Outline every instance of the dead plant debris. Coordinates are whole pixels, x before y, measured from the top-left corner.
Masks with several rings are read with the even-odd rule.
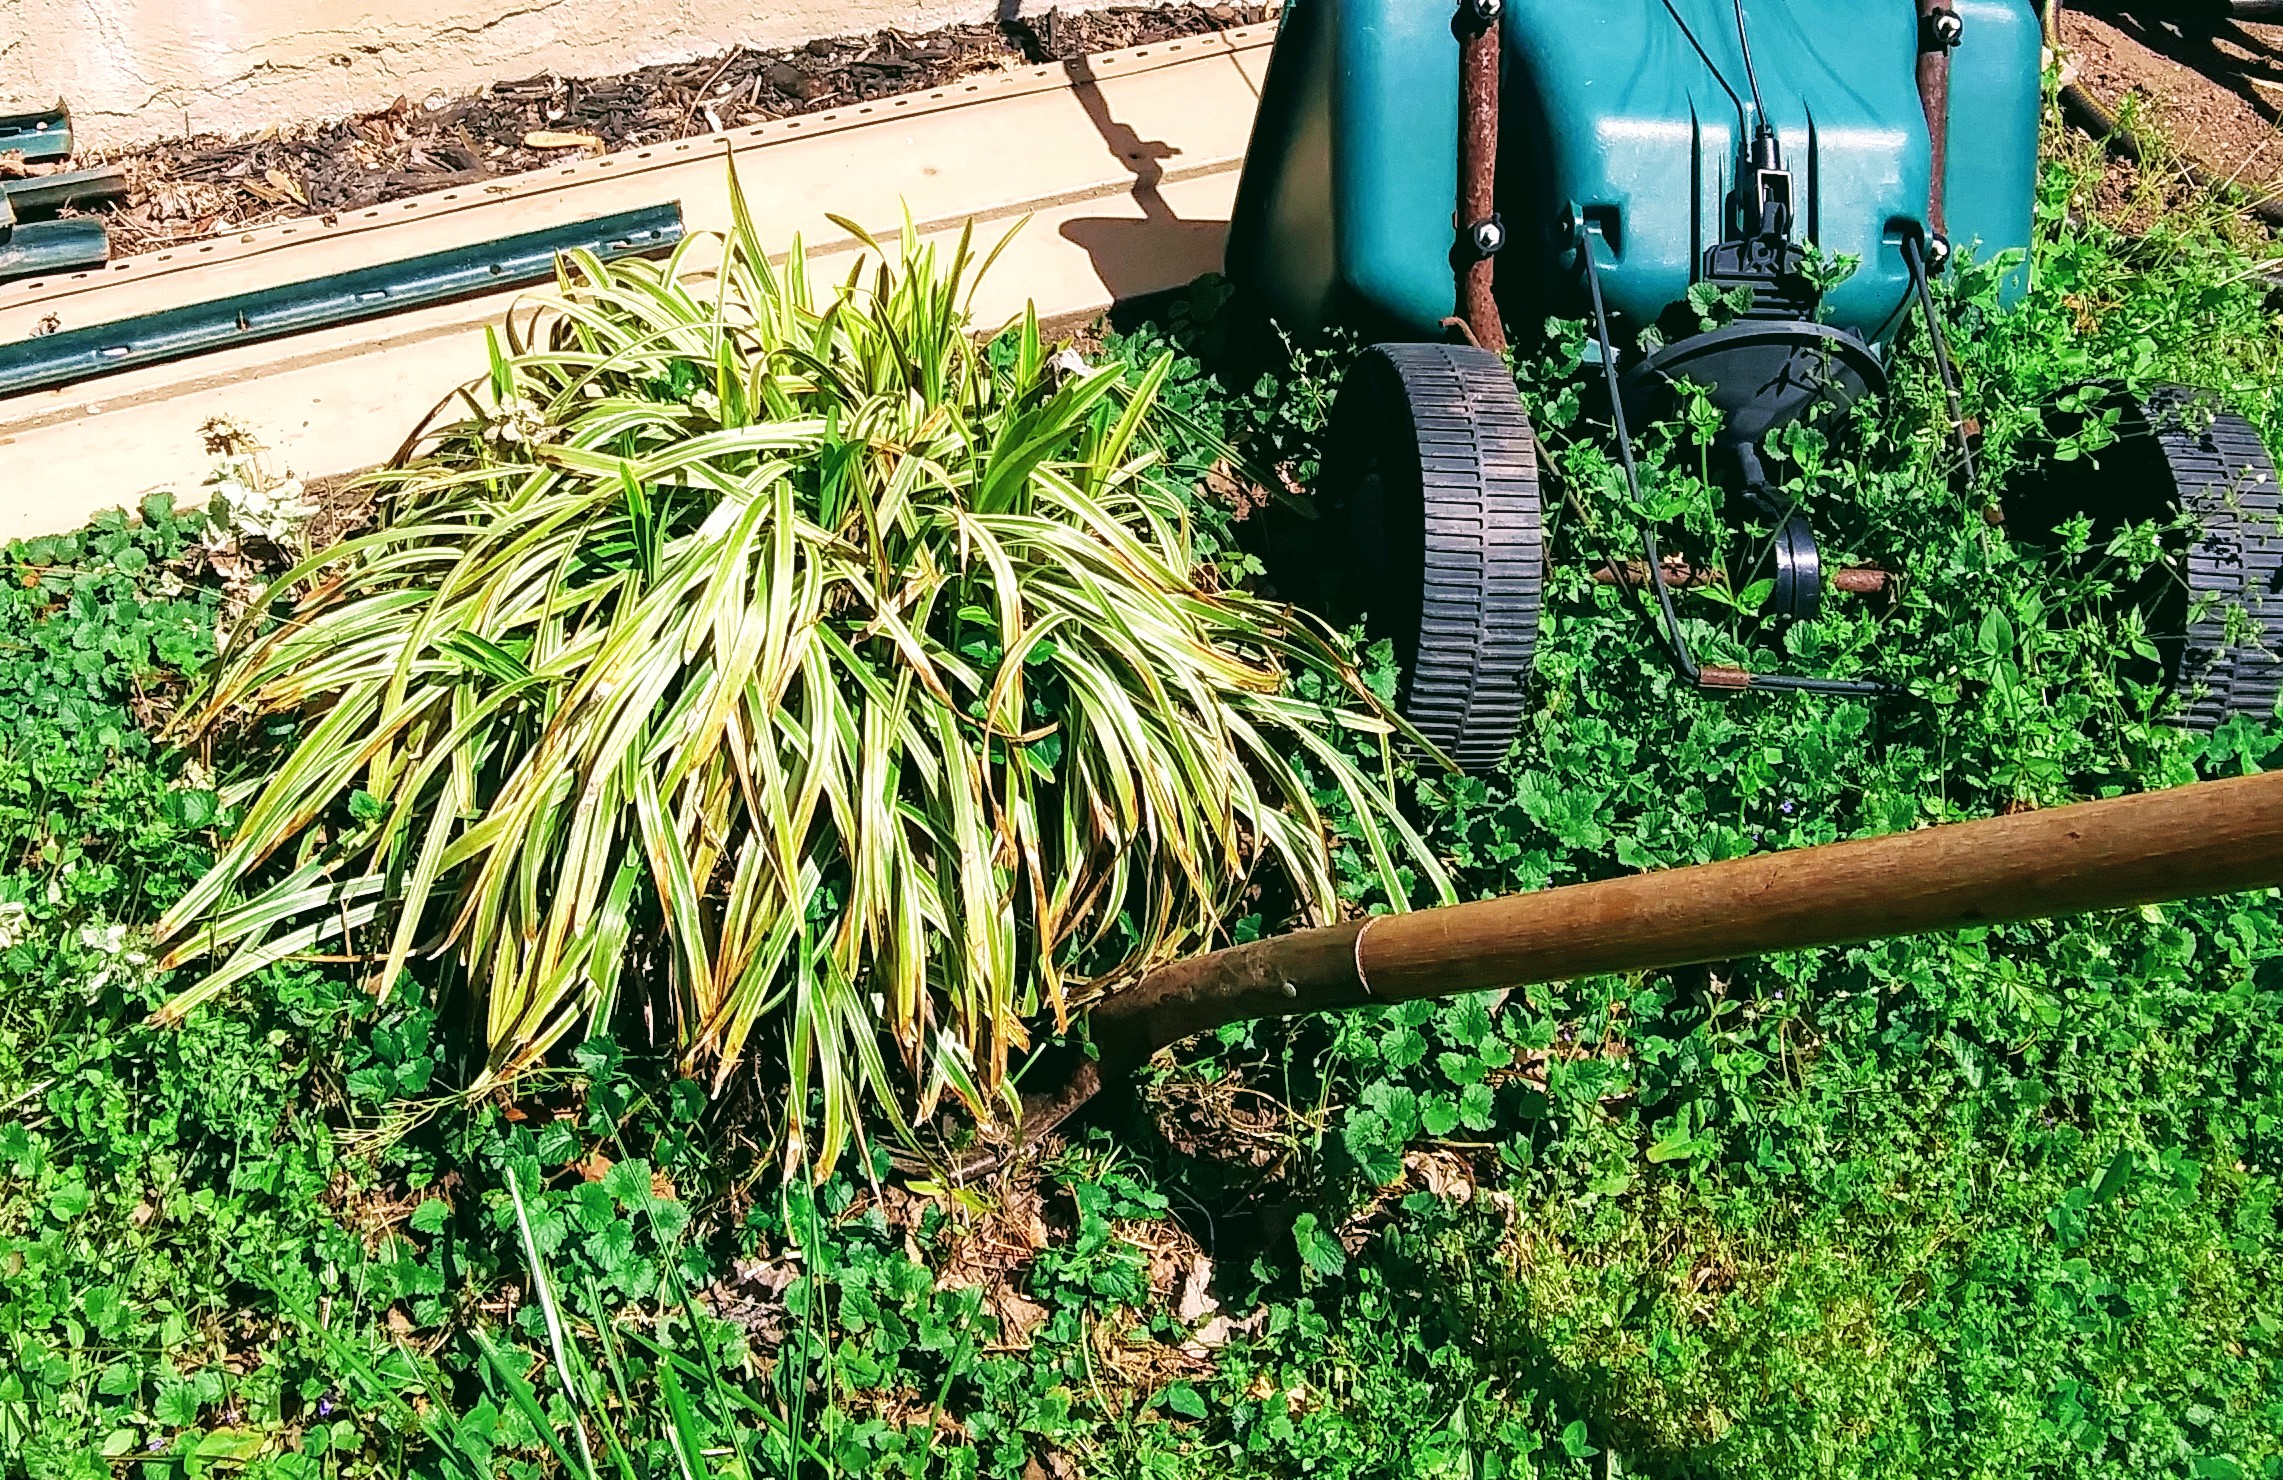
[[[106,218],[116,258],[290,217],[347,212],[418,194],[472,184],[556,164],[575,155],[700,135],[948,83],[957,79],[1257,23],[1274,12],[1270,5],[1130,7],[949,27],[916,35],[897,31],[816,40],[798,48],[748,49],[601,78],[534,77],[497,82],[472,97],[398,98],[389,109],[312,126],[277,126],[243,139],[204,135],[171,140],[107,156],[126,170],[128,190],[123,200],[92,212]]]

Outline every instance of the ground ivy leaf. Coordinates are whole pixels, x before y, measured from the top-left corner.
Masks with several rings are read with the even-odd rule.
[[[197,1421],[201,1405],[195,1389],[189,1382],[175,1381],[162,1384],[153,1406],[153,1417],[159,1424],[176,1428],[188,1427]]]
[[[1326,1277],[1335,1276],[1344,1270],[1346,1261],[1345,1254],[1337,1239],[1322,1229],[1314,1212],[1303,1212],[1295,1220],[1293,1229],[1296,1246],[1305,1263],[1318,1274]]]
[[[621,1206],[631,1209],[647,1206],[652,1196],[650,1167],[647,1162],[638,1158],[618,1162],[605,1174],[601,1185]]]

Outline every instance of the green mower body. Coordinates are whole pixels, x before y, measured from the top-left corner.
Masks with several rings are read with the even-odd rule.
[[[1784,428],[1883,397],[1904,325],[1919,325],[1944,389],[1959,481],[1975,488],[1973,439],[1930,279],[1962,253],[1983,264],[2008,256],[2000,297],[2027,288],[2042,107],[2040,21],[2026,0],[1290,0],[1266,79],[1227,247],[1228,274],[1282,325],[1303,332],[1339,323],[1381,338],[1350,370],[1334,407],[1305,548],[1287,563],[1302,597],[1342,623],[1360,618],[1391,641],[1404,671],[1403,707],[1421,735],[1469,770],[1498,766],[1526,715],[1546,551],[1535,437],[1500,349],[1506,325],[1532,332],[1550,316],[1586,321],[1598,395],[1636,508],[1641,506],[1629,435],[1701,392],[1720,416],[1709,459],[1737,530],[1716,579],[1755,597],[1754,623],[1812,620],[1827,591],[1884,591],[1877,567],[1826,573],[1810,514],[1776,470]],[[2188,723],[2207,729],[2232,712],[2272,717],[2283,682],[2283,639],[2236,648],[2195,616],[2208,608],[2283,632],[2283,540],[2268,527],[2277,474],[2249,424],[2169,392],[2131,410],[2142,433],[2116,479],[2079,477],[2037,509],[2127,510],[2136,519],[2192,514],[2202,531],[2174,550],[2179,599],[2148,614]],[[1702,658],[1678,608],[1694,566],[1667,562],[1653,521],[1642,524],[1632,576],[1596,551],[1608,580],[1640,584],[1680,683],[1701,689],[1875,698],[1887,691],[1876,675],[1765,671]]]
[[[1892,337],[1912,294],[1902,244],[1930,227],[1932,141],[1915,80],[1922,26],[1911,0],[1763,0],[1752,8],[1747,55],[1729,0],[1509,0],[1502,11],[1497,203],[1507,239],[1496,260],[1496,289],[1511,323],[1583,311],[1580,227],[1593,238],[1612,325],[1628,339],[1724,267],[1718,249],[1756,234],[1752,137],[1764,125],[1780,142],[1793,239],[1825,259],[1856,258],[1857,270],[1799,313],[1877,348]],[[1343,322],[1394,338],[1438,338],[1452,313],[1460,49],[1449,0],[1294,0],[1285,11],[1239,193],[1227,256],[1229,274],[1290,328]],[[2030,244],[2040,110],[2040,28],[2029,0],[1955,0],[1960,31],[1949,51],[1947,157],[1939,200],[1947,243],[1983,261]]]

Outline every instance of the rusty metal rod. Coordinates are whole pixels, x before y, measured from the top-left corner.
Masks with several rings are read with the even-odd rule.
[[[1486,17],[1479,5],[1462,5],[1458,19],[1460,45],[1457,237],[1453,255],[1457,266],[1458,310],[1474,343],[1493,353],[1505,353],[1507,343],[1493,289],[1493,257],[1477,240],[1477,230],[1496,218],[1496,163],[1499,122],[1499,24],[1495,5]]]
[[[1238,946],[1168,965],[1095,1006],[1089,1021],[1106,1075],[1194,1033],[1237,1021],[1416,999],[2130,906],[2283,885],[2283,770],[2129,796],[1343,923]]]
[[[1915,0],[1920,36],[1915,78],[1930,139],[1929,195],[1924,226],[1934,238],[1946,238],[1945,196],[1949,111],[1950,52],[1961,34],[1960,19],[1950,0]]]
[[[1824,572],[1825,588],[1845,593],[1872,595],[1885,593],[1893,578],[1890,572],[1874,567],[1842,567]],[[1728,584],[1727,572],[1719,566],[1698,566],[1679,557],[1668,556],[1664,558],[1665,585],[1676,590]],[[1593,566],[1592,577],[1598,584],[1637,587],[1647,583],[1646,563],[1636,560],[1617,565],[1606,562]]]

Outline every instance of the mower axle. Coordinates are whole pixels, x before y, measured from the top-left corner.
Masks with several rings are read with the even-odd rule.
[[[1663,558],[1664,583],[1675,590],[1730,585],[1728,574],[1719,566],[1697,566],[1680,557],[1668,555]],[[1893,579],[1892,573],[1876,567],[1844,567],[1824,574],[1826,588],[1851,594],[1884,595]],[[1598,584],[1637,587],[1647,584],[1648,572],[1644,563],[1636,559],[1617,566],[1605,563],[1594,567],[1593,578]]]

